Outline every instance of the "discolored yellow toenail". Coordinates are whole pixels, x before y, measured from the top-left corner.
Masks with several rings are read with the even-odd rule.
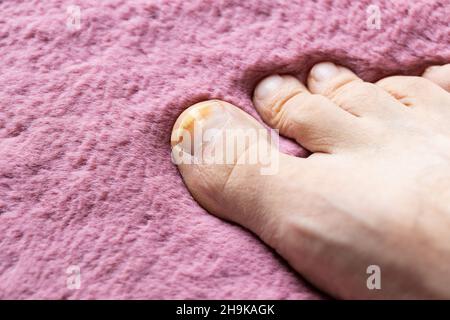
[[[195,104],[190,107],[181,114],[177,120],[173,128],[171,140],[171,145],[173,146],[183,141],[183,132],[188,131],[192,136],[194,133],[194,125],[196,121],[200,121],[204,118],[208,117],[211,111],[210,106],[216,102],[206,101]]]
[[[179,146],[182,150],[191,154],[192,155],[205,144],[203,137],[207,132],[209,130],[219,130],[224,127],[230,117],[220,100],[208,100],[193,105],[184,111],[177,120],[173,128],[171,139],[171,143],[172,147]]]

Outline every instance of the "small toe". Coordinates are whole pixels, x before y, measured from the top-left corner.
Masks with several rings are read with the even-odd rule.
[[[352,142],[354,134],[350,129],[355,129],[356,117],[341,109],[325,97],[317,94],[311,94],[303,84],[294,77],[286,75],[272,75],[262,80],[256,87],[253,98],[254,105],[265,122],[273,128],[278,129],[280,134],[294,139],[305,148],[313,152],[332,153]]]
[[[350,70],[344,67],[335,64],[331,62],[324,62],[314,65],[310,71],[307,80],[307,84],[311,92],[324,95],[328,95],[330,91],[334,90],[339,87],[347,83],[355,81],[362,82],[362,80],[355,74]]]
[[[436,66],[432,66],[426,69],[422,76],[423,77],[433,82],[441,87],[447,91],[450,92],[450,64],[445,64],[447,65]]]
[[[438,110],[447,109],[450,104],[450,94],[441,87],[433,82],[423,77],[411,76],[392,76],[380,80],[375,84],[393,96],[403,104],[409,107],[420,111],[423,110]]]
[[[364,81],[349,69],[330,62],[324,62],[315,65],[311,70],[307,79],[308,87],[311,92],[323,95],[328,98],[341,108],[359,117],[365,117],[367,116],[381,118],[392,118],[398,112],[398,108],[401,104],[383,90],[375,85]]]

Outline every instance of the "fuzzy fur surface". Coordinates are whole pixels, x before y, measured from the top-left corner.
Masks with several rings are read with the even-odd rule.
[[[11,1],[0,1],[0,299],[205,299],[314,299],[324,297],[258,239],[246,230],[216,218],[202,209],[190,195],[170,157],[170,131],[177,117],[190,104],[209,98],[223,99],[240,107],[260,120],[251,103],[252,89],[261,78],[272,73],[292,73],[303,78],[314,63],[329,59],[351,68],[365,80],[373,81],[391,74],[419,74],[428,65],[450,62],[450,1],[324,0],[309,1],[239,0],[166,0],[85,0]],[[368,27],[369,5],[377,5],[380,10],[380,30]],[[81,9],[80,29],[74,28],[67,6],[76,5]],[[306,152],[290,141],[282,140],[282,149],[302,157]],[[80,289],[67,286],[74,268],[80,271]]]

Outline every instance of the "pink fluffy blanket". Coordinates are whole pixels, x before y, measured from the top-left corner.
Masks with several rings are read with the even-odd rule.
[[[177,0],[113,0],[101,1],[93,0],[5,1],[0,2],[0,298],[65,298],[72,299],[101,298],[257,298],[307,299],[323,296],[259,240],[244,229],[211,216],[193,200],[171,160],[169,142],[171,128],[179,113],[190,104],[209,98],[219,98],[235,104],[259,119],[251,103],[252,89],[260,78],[274,72],[292,73],[304,77],[309,68],[318,61],[331,60],[352,68],[363,78],[370,81],[395,73],[419,74],[426,65],[450,61],[450,1],[389,1],[385,0],[353,1],[318,0],[314,1],[234,0],[221,1]],[[287,152],[302,155],[303,151],[287,139],[281,146]],[[370,16],[379,12],[379,20]]]

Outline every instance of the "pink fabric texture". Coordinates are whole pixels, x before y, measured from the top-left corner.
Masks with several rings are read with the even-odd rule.
[[[350,67],[364,79],[372,81],[391,74],[419,74],[427,65],[450,62],[450,1],[382,1],[338,1],[322,0],[310,1],[236,0],[221,1],[171,0],[35,1],[0,1],[0,298],[113,299],[194,298],[312,299],[323,297],[269,248],[246,230],[211,216],[193,200],[171,160],[169,143],[171,128],[178,115],[191,104],[209,98],[223,99],[237,105],[259,119],[251,103],[252,89],[263,76],[273,73],[292,73],[302,78],[315,62],[331,60]],[[380,11],[380,29],[374,29],[366,24],[371,15],[368,5],[377,5]],[[81,10],[80,29],[74,28],[66,8],[76,4]],[[81,269],[80,288],[75,289],[66,283],[72,274],[70,266]],[[283,140],[282,147],[287,152],[301,156],[306,153],[289,140]]]

